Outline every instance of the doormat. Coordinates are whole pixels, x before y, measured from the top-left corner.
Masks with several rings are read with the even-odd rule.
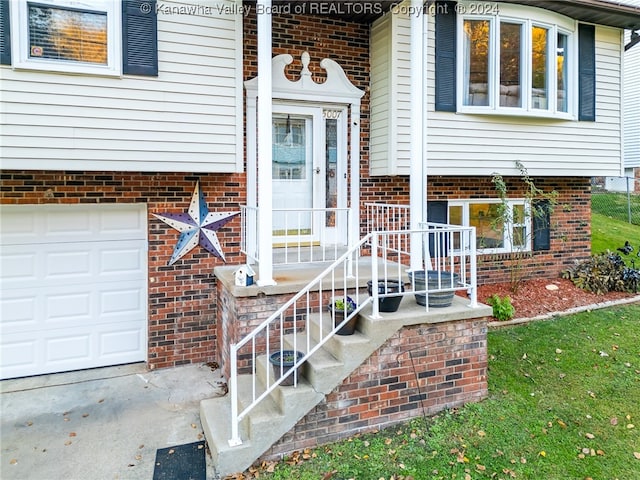
[[[157,450],[154,471],[153,480],[206,480],[205,441],[191,443]]]

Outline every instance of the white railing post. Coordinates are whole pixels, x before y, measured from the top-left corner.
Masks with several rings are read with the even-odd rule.
[[[347,240],[348,248],[351,250],[353,244],[355,243],[352,231],[353,225],[352,226],[353,216],[352,209],[347,210],[347,225],[348,229],[347,234]],[[353,278],[353,268],[354,260],[353,255],[350,255],[347,260],[347,278]]]
[[[469,244],[470,258],[470,280],[471,284],[470,301],[470,308],[477,308],[478,304],[477,299],[477,276],[476,245],[476,228],[472,227],[469,234],[470,240]]]
[[[372,302],[373,300],[372,309],[372,318],[380,318],[379,309],[379,304],[378,299],[379,299],[378,276],[378,265],[379,261],[378,254],[378,243],[380,239],[380,234],[377,232],[372,232],[371,253],[371,276]]]
[[[228,441],[229,446],[233,447],[241,445],[242,443],[239,433],[238,405],[237,370],[237,348],[235,343],[230,346],[230,367],[229,390],[231,402],[231,437]]]

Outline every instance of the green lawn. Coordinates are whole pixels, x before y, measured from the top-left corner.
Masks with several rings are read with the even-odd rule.
[[[578,314],[567,317],[489,332],[489,398],[482,402],[439,414],[435,418],[421,419],[375,434],[367,434],[301,454],[277,465],[267,464],[257,472],[261,479],[365,480],[474,479],[633,479],[640,478],[640,333],[640,304]]]
[[[604,215],[592,212],[591,220],[592,238],[592,253],[601,253],[607,250],[616,251],[617,247],[622,247],[627,239],[635,249],[630,256],[621,255],[627,260],[632,258],[636,258],[636,266],[640,268],[640,260],[636,256],[640,247],[640,226],[635,225],[608,217]]]

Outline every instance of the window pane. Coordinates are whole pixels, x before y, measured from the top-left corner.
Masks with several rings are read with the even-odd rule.
[[[513,229],[512,248],[517,249],[524,249],[526,245],[526,229],[523,225],[518,227],[514,227]]]
[[[107,65],[107,14],[103,12],[89,12],[28,4],[29,26],[30,58],[41,58],[98,64]]]
[[[514,224],[520,224],[524,223],[525,219],[525,209],[523,204],[515,204],[517,205],[513,205],[512,209],[513,215],[513,219],[512,219]]]
[[[463,210],[461,205],[456,205],[458,206],[449,206],[449,223],[455,225],[463,225],[463,219],[462,214]]]
[[[507,107],[522,107],[521,96],[521,35],[522,26],[519,24],[513,24],[502,22],[500,28],[500,106]]]
[[[463,225],[463,207],[460,205],[450,205],[448,209],[449,211],[449,224],[456,225]],[[460,235],[454,235],[453,247],[456,251],[460,249]]]
[[[541,27],[533,26],[532,32],[532,108],[539,109],[548,109],[547,61],[548,55],[548,30]]]
[[[463,101],[464,105],[485,106],[489,106],[489,42],[490,22],[487,20],[464,20],[464,78]]]
[[[499,204],[491,203],[475,203],[469,205],[469,226],[476,226],[477,240],[477,248],[504,248],[503,227],[502,223],[498,221],[498,214]]]
[[[294,119],[288,118],[273,118],[272,153],[272,174],[274,179],[303,180],[307,178],[307,149],[305,135],[305,119]]]
[[[557,37],[557,111],[566,112],[568,111],[567,95],[567,66],[568,44],[568,36],[564,34],[559,33]]]
[[[337,208],[337,149],[338,145],[337,136],[337,119],[326,118],[325,124],[326,158],[325,157],[326,180],[325,184],[326,208]],[[326,213],[326,226],[335,226],[335,219],[336,211]]]

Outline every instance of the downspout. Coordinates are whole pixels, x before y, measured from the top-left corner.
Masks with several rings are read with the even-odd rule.
[[[410,44],[411,82],[411,111],[410,150],[411,154],[410,171],[410,204],[411,230],[418,230],[422,222],[426,221],[426,180],[425,147],[426,141],[424,120],[425,116],[424,65],[424,36],[425,32],[424,23],[425,18],[423,0],[411,0],[412,11],[410,27],[411,27]],[[411,247],[410,270],[423,270],[423,254],[422,235],[414,234],[411,239]]]
[[[272,35],[271,0],[257,0],[256,10],[260,12],[257,16],[258,83],[257,141],[258,165],[258,197],[259,213],[257,222],[259,235],[258,241],[259,267],[257,284],[261,286],[276,284],[273,278],[273,241],[272,237],[273,227],[272,221],[273,213],[272,200],[273,196],[272,187],[272,47]]]

